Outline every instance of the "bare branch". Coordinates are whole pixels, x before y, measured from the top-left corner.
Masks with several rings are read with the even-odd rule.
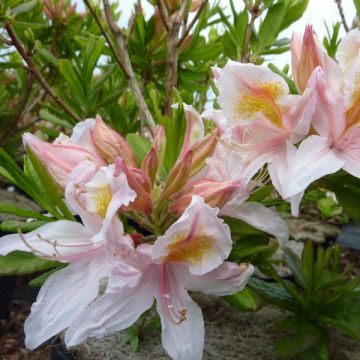
[[[157,3],[160,15],[161,18],[167,31],[167,33],[170,29],[170,21],[168,12],[165,2],[164,4],[164,0],[158,0]]]
[[[5,28],[8,34],[12,41],[13,47],[14,45],[18,52],[26,63],[28,67],[28,70],[32,72],[38,80],[44,89],[54,101],[58,105],[71,117],[78,122],[82,119],[68,107],[62,100],[54,91],[45,79],[41,73],[35,66],[32,60],[32,57],[26,51],[22,45],[10,23],[5,23]]]
[[[262,9],[257,6],[249,7],[249,11],[251,15],[250,23],[248,25],[246,33],[245,38],[244,44],[241,53],[241,61],[244,62],[250,62],[250,44],[252,35],[254,31],[255,21],[261,14],[262,13]]]
[[[108,44],[108,45],[114,56],[116,61],[122,70],[132,91],[136,103],[151,133],[154,135],[156,130],[156,126],[153,117],[149,110],[143,95],[141,91],[131,64],[130,58],[127,47],[127,43],[123,33],[116,23],[114,21],[111,14],[110,5],[108,0],[103,0],[103,4],[106,17],[107,23],[117,43],[119,51],[112,46],[112,42],[95,11],[88,0],[83,0],[92,14]]]
[[[350,29],[346,21],[346,20],[343,9],[342,5],[342,1],[340,0],[335,0],[335,2],[337,5],[340,17],[341,17],[342,23],[346,32],[349,32]]]
[[[178,42],[178,48],[182,44],[188,34],[193,27],[196,22],[200,16],[203,10],[207,4],[208,2],[208,0],[203,0],[194,17],[190,23],[186,28],[182,36]]]
[[[183,21],[187,13],[189,2],[189,0],[184,0],[181,5],[180,9],[170,18],[168,16],[168,21],[170,25],[168,33],[167,42],[167,54],[166,67],[165,102],[165,106],[164,108],[165,114],[169,116],[171,113],[172,97],[172,93],[173,87],[176,87],[178,78],[178,40],[180,28]],[[158,0],[158,5],[162,4],[162,0]]]

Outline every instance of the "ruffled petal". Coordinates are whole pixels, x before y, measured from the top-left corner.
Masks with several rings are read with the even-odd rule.
[[[32,306],[30,315],[27,319],[24,327],[26,336],[25,343],[27,348],[34,349],[50,338],[71,325],[77,317],[98,294],[99,282],[102,278],[106,276],[106,266],[105,257],[96,256],[80,260],[69,265],[65,268],[58,271],[49,278],[42,287],[39,293],[37,300]]]

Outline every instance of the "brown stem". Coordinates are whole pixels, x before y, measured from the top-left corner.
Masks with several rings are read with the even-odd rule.
[[[181,25],[186,15],[188,7],[189,0],[184,0],[181,5],[180,9],[175,13],[170,18],[168,14],[163,14],[167,16],[165,21],[169,24],[169,27],[167,39],[167,49],[166,72],[165,97],[165,102],[164,111],[166,115],[171,116],[172,94],[173,87],[176,87],[178,78],[178,44],[179,40],[178,38]],[[162,0],[158,0],[159,11],[162,6],[163,2]]]
[[[245,37],[245,41],[242,49],[241,58],[241,62],[249,62],[250,60],[250,43],[252,35],[253,34],[255,21],[257,17],[255,13],[251,11],[251,19],[249,24],[248,25]]]
[[[128,81],[128,83],[133,93],[134,98],[139,109],[144,118],[151,133],[155,135],[156,130],[156,126],[154,120],[150,111],[149,110],[143,95],[141,91],[134,72],[132,66],[126,43],[126,40],[121,30],[115,22],[112,17],[109,2],[108,0],[103,0],[104,9],[108,25],[118,45],[119,52],[118,54],[112,46],[111,48],[115,57],[117,61],[124,73]],[[93,15],[97,17],[95,12],[92,12]],[[109,43],[108,37],[105,37],[108,42]],[[100,22],[98,18],[98,26]],[[88,5],[89,9],[92,7]],[[103,35],[104,33],[102,29]]]
[[[166,5],[163,0],[158,0],[157,3],[159,11],[160,16],[162,20],[167,31],[167,33],[170,29],[171,24],[170,23],[168,11]]]
[[[178,48],[182,44],[188,34],[193,27],[196,22],[204,9],[208,2],[208,0],[203,0],[194,17],[190,23],[186,28],[182,36],[178,42]]]
[[[54,91],[45,79],[41,73],[35,66],[32,60],[32,57],[26,51],[22,45],[10,23],[5,23],[5,28],[8,34],[12,41],[13,47],[14,45],[18,52],[26,63],[28,67],[28,70],[32,72],[38,80],[44,89],[54,101],[58,105],[71,117],[78,122],[82,119],[70,109],[61,99]]]
[[[342,5],[342,1],[340,0],[335,0],[335,2],[337,5],[338,9],[342,22],[343,25],[346,32],[349,32],[350,29],[346,21],[346,20],[343,9]]]

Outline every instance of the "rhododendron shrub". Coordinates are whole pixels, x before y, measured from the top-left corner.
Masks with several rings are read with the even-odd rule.
[[[232,6],[232,24],[218,4],[213,6],[204,1],[151,1],[155,11],[147,20],[138,1],[127,30],[119,28],[116,9],[104,0],[102,6],[84,0],[88,13],[79,15],[69,1],[31,1],[22,5],[15,0],[7,0],[0,10],[5,46],[14,47],[21,58],[14,58],[13,71],[8,78],[25,78],[20,110],[15,115],[15,125],[5,126],[4,143],[12,154],[20,154],[6,142],[9,136],[20,132],[24,151],[23,170],[5,150],[0,149],[0,175],[30,196],[42,208],[42,213],[0,203],[0,211],[30,218],[27,222],[3,222],[0,227],[8,233],[0,238],[0,276],[7,263],[7,273],[21,274],[49,270],[32,282],[42,286],[24,326],[26,347],[34,349],[61,332],[67,348],[77,346],[89,337],[97,337],[128,328],[150,313],[160,317],[162,344],[169,356],[176,360],[202,359],[205,334],[201,306],[192,299],[192,291],[223,297],[233,306],[246,310],[258,310],[254,288],[262,295],[272,286],[246,287],[255,271],[261,276],[270,275],[281,282],[273,266],[287,252],[289,233],[287,224],[277,205],[288,206],[295,217],[301,213],[300,203],[308,188],[321,186],[334,192],[350,217],[360,219],[356,204],[360,191],[360,147],[358,143],[360,51],[360,31],[353,30],[330,49],[335,58],[330,57],[308,25],[303,35],[293,35],[290,43],[292,72],[262,65],[266,55],[288,50],[286,43],[276,40],[279,33],[302,15],[308,1],[247,1],[240,13]],[[203,35],[210,19],[225,26],[223,32],[212,28],[209,36]],[[299,259],[286,255],[296,278]],[[312,263],[312,253],[304,256],[304,264]]]

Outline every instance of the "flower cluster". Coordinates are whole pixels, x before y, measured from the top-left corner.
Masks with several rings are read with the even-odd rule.
[[[5,255],[15,250],[30,251],[40,257],[57,260],[68,265],[49,277],[43,286],[25,324],[26,346],[32,350],[64,329],[66,346],[75,346],[89,337],[100,337],[109,332],[128,328],[154,304],[161,319],[163,346],[173,359],[201,360],[204,343],[204,325],[200,308],[189,296],[187,290],[222,296],[241,291],[254,271],[252,264],[238,264],[227,261],[233,244],[230,230],[223,217],[239,219],[274,236],[282,247],[288,239],[288,229],[283,219],[271,209],[249,200],[250,194],[263,185],[268,173],[274,187],[283,198],[290,201],[293,214],[297,215],[300,201],[307,186],[314,180],[343,168],[353,175],[360,177],[358,131],[360,60],[360,31],[353,31],[340,43],[336,61],[329,57],[316,40],[309,25],[303,39],[294,35],[292,42],[293,77],[299,93],[291,94],[285,80],[265,67],[229,61],[223,69],[213,68],[219,92],[220,110],[207,110],[200,116],[191,106],[185,105],[186,127],[179,155],[170,169],[165,170],[166,142],[172,140],[162,126],[158,127],[147,154],[140,161],[126,140],[103,122],[100,116],[77,123],[71,136],[61,135],[51,145],[30,134],[24,134],[24,144],[36,154],[64,193],[65,201],[81,221],[62,220],[50,222],[30,233],[4,236],[0,242],[0,254]],[[213,119],[217,126],[213,132],[206,132],[203,118]]]
[[[272,183],[281,196],[291,203],[293,216],[297,216],[300,202],[305,190],[313,181],[342,169],[354,176],[360,177],[360,131],[358,126],[360,97],[360,31],[356,29],[349,32],[339,45],[335,60],[330,57],[314,35],[312,27],[308,25],[302,38],[295,33],[291,39],[292,73],[299,94],[290,94],[288,86],[284,78],[265,67],[229,61],[223,69],[213,68],[220,94],[218,99],[222,110],[208,110],[202,115],[215,120],[221,132],[223,141],[241,153],[245,166],[253,166],[255,171],[266,164]]]
[[[5,255],[14,250],[30,251],[40,257],[67,263],[66,267],[51,275],[44,284],[25,324],[26,344],[31,350],[65,329],[65,344],[73,347],[92,335],[98,337],[109,332],[129,327],[156,302],[156,308],[161,318],[163,346],[173,359],[201,359],[204,341],[204,326],[201,311],[188,294],[187,290],[222,296],[241,291],[254,270],[252,264],[238,264],[226,261],[232,248],[230,229],[221,217],[226,215],[243,220],[271,234],[283,245],[288,237],[287,226],[275,212],[258,203],[246,202],[251,192],[261,186],[261,176],[253,179],[253,169],[242,165],[238,153],[218,143],[217,131],[206,134],[203,120],[192,107],[185,105],[186,123],[183,144],[176,161],[167,175],[163,174],[167,140],[164,128],[159,125],[150,149],[141,162],[136,158],[131,147],[123,137],[105,124],[100,116],[86,120],[76,125],[71,136],[61,135],[51,145],[30,134],[24,134],[24,144],[35,153],[64,192],[65,199],[74,214],[78,215],[82,222],[63,220],[51,222],[29,233],[8,235],[1,239],[0,254]]]

